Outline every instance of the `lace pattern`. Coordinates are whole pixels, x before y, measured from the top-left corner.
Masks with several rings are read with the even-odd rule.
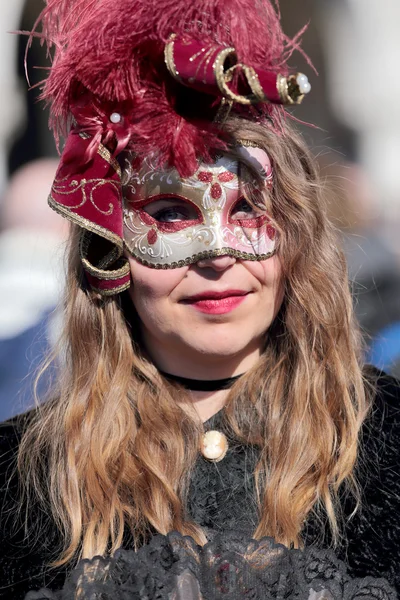
[[[378,379],[378,391],[374,406],[361,432],[361,447],[357,475],[362,494],[362,508],[350,519],[355,507],[351,498],[343,497],[342,509],[344,518],[342,543],[337,549],[338,557],[346,563],[351,577],[384,577],[400,591],[400,479],[399,475],[400,455],[400,385],[393,379],[383,375]],[[26,416],[0,426],[0,585],[0,598],[23,600],[28,591],[43,588],[62,589],[67,572],[67,567],[50,568],[49,564],[56,559],[62,548],[62,539],[50,515],[33,507],[30,512],[36,538],[26,539],[22,522],[15,522],[15,499],[18,495],[19,483],[16,475],[10,480],[11,473],[15,473],[15,463],[20,434],[25,425]],[[221,463],[210,463],[200,455],[192,475],[188,501],[188,513],[204,530],[212,544],[225,529],[250,538],[256,529],[258,518],[252,474],[258,457],[255,448],[241,445],[230,438],[228,454]],[[330,546],[329,528],[323,518],[310,515],[304,527],[303,540],[306,548],[326,548]],[[220,413],[207,423],[207,429],[224,429]],[[126,530],[123,543],[125,549],[133,547],[130,531]],[[62,598],[61,593],[46,592],[49,599]],[[357,600],[369,596],[360,591]],[[381,598],[380,592],[372,597]]]
[[[202,548],[191,539],[173,531],[166,536],[156,535],[150,543],[137,551],[119,550],[113,558],[104,559],[100,557],[81,561],[60,592],[45,590],[27,593],[26,600],[134,600],[373,600],[395,600],[396,595],[385,580],[369,578],[351,580],[343,563],[330,551],[323,551],[312,548],[303,551],[288,549],[267,537],[257,541],[236,532],[220,534]]]

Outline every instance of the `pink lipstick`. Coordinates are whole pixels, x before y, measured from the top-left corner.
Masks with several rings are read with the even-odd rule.
[[[216,315],[229,313],[242,303],[245,299],[249,292],[241,290],[227,290],[222,292],[212,291],[208,291],[186,298],[183,302],[192,306],[201,312]]]

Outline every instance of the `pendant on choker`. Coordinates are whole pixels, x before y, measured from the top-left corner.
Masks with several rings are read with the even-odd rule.
[[[201,443],[200,450],[203,456],[208,460],[212,462],[218,462],[222,460],[225,456],[227,452],[228,448],[228,442],[226,436],[222,433],[216,430],[211,430],[203,434]]]

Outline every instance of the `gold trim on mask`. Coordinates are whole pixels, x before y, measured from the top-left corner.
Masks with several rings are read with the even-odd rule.
[[[176,68],[176,65],[174,59],[174,45],[176,34],[172,33],[169,38],[165,46],[164,51],[164,57],[165,63],[169,72],[174,78],[180,82],[183,82]]]
[[[106,269],[117,260],[120,258],[119,250],[115,245],[112,250],[103,258],[99,261],[98,265],[97,265],[99,269]],[[88,232],[88,234],[90,233],[92,232]]]
[[[168,264],[156,263],[152,263],[135,255],[128,249],[132,256],[145,266],[152,268],[165,270],[170,269],[179,268],[193,264],[201,260],[227,255],[239,259],[253,261],[259,261],[266,260],[271,257],[276,253],[276,249],[266,254],[255,255],[239,251],[228,247],[226,248],[219,249],[212,251],[204,251],[186,259]]]
[[[100,144],[97,153],[112,166],[120,178],[122,177],[122,173],[120,165],[110,152],[104,145]]]
[[[290,75],[288,78],[278,73],[277,80],[277,86],[278,92],[283,103],[291,105],[297,104],[301,104],[304,98],[305,94],[301,94],[297,80],[298,74]]]
[[[254,95],[256,102],[267,102],[268,100],[260,83],[259,78],[256,72],[253,67],[245,66],[244,64],[243,68],[246,78],[251,90]]]
[[[117,279],[129,273],[130,269],[128,261],[126,258],[121,259],[121,255],[117,253],[119,249],[114,246],[112,250],[97,262],[99,263],[95,267],[87,258],[93,233],[83,229],[80,240],[79,247],[81,261],[86,271],[90,274],[101,279],[108,280]],[[108,270],[107,268],[116,262],[116,260],[123,260],[124,264],[120,267],[116,269],[112,269]]]
[[[277,79],[277,89],[282,102],[286,103],[290,103],[293,104],[293,101],[289,98],[288,93],[288,88],[287,79],[284,75],[278,74]]]
[[[118,294],[129,289],[131,283],[129,280],[128,282],[110,290],[97,288],[91,285],[90,288],[93,291],[103,296],[113,296]]]
[[[112,155],[110,151],[100,142],[97,152],[102,158],[112,166],[121,179],[122,173],[121,168],[118,162]],[[85,132],[80,132],[79,135],[82,139],[91,139],[91,136]]]
[[[253,100],[253,96],[245,96],[234,93],[227,84],[231,80],[234,69],[244,66],[240,64],[235,64],[226,71],[225,72],[224,66],[226,59],[230,56],[234,56],[236,59],[236,50],[232,47],[227,47],[218,53],[213,66],[215,78],[219,89],[222,95],[234,102],[245,105],[251,105]]]
[[[86,257],[88,253],[92,237],[95,234],[82,228],[79,245],[79,250],[81,261],[86,260],[90,264]],[[99,260],[96,268],[101,270],[106,269],[117,261],[120,256],[119,249],[113,244],[112,250]],[[98,238],[101,240],[104,238]]]
[[[200,209],[203,219],[199,222],[168,231],[157,227],[157,223],[142,219],[141,211],[136,209],[125,197],[124,222],[124,233],[125,245],[133,256],[143,264],[155,268],[174,268],[186,266],[202,259],[214,256],[229,255],[241,259],[254,261],[267,260],[271,255],[275,242],[269,235],[268,230],[258,225],[250,228],[256,230],[249,235],[244,232],[242,224],[229,221],[227,210],[242,195],[238,175],[238,157],[231,158],[232,151],[212,165],[200,165],[193,178],[181,181],[186,198],[190,202],[194,202]],[[143,175],[143,182],[149,180],[153,184],[157,183],[157,193],[161,195],[165,188],[170,192],[175,191],[175,179],[162,178],[160,182],[152,177],[150,170]],[[153,196],[146,187],[142,189],[135,189],[134,193],[139,200]],[[219,189],[214,199],[212,190],[217,181]],[[230,178],[224,178],[225,171],[232,173]],[[202,170],[206,171],[207,177],[201,179]]]
[[[106,270],[96,267],[90,263],[87,259],[81,256],[81,260],[82,264],[87,272],[91,275],[103,280],[108,281],[118,279],[130,273],[130,266],[128,262],[121,267],[115,270]]]
[[[265,149],[261,144],[257,142],[252,140],[242,139],[238,139],[237,138],[235,147],[239,146],[255,148],[262,150],[267,154],[268,154]]]
[[[74,223],[85,229],[103,237],[117,246],[120,251],[120,253],[118,257],[122,255],[123,249],[123,242],[120,237],[99,225],[98,225],[87,219],[78,215],[67,208],[59,204],[50,194],[48,198],[48,204],[53,210]]]

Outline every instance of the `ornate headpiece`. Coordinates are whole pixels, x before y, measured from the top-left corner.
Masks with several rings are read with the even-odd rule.
[[[117,157],[128,150],[138,171],[149,156],[157,167],[174,167],[181,177],[191,177],[197,168],[199,159],[210,163],[212,150],[228,148],[223,131],[223,121],[230,110],[247,119],[266,121],[278,131],[284,111],[282,105],[298,103],[311,88],[305,75],[288,73],[287,61],[294,49],[298,49],[298,38],[289,40],[281,31],[279,11],[267,0],[197,0],[191,3],[184,0],[49,0],[41,16],[42,32],[32,34],[45,38],[49,48],[54,48],[52,66],[41,96],[51,104],[51,122],[57,142],[61,134],[67,139],[49,201],[52,208],[83,228],[81,255],[89,283],[103,294],[118,293],[129,286],[129,266],[124,256],[121,168]]]

